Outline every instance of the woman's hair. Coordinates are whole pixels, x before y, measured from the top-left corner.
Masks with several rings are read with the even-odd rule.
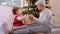
[[[12,10],[13,14],[16,15],[16,12],[21,8],[19,7],[14,7]]]
[[[38,0],[35,4],[35,5],[39,5],[46,6],[45,0]]]

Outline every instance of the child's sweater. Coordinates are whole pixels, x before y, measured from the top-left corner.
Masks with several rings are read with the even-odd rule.
[[[16,15],[14,18],[14,21],[13,26],[20,26],[24,25],[22,21],[23,20],[20,20],[16,19],[20,16]]]

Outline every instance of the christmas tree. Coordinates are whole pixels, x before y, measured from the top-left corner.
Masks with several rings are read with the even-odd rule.
[[[23,14],[32,14],[36,17],[38,18],[39,16],[40,11],[36,8],[35,3],[35,2],[39,0],[27,0],[28,2],[28,6],[25,8],[28,8],[28,10],[23,12]],[[46,2],[47,7],[46,5],[46,7],[50,9],[52,7],[48,5],[51,4],[50,3],[49,0],[45,0]],[[48,3],[49,3],[49,4],[48,4]]]

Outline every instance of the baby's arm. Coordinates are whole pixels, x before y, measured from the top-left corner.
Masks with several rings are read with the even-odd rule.
[[[26,17],[28,15],[25,15],[21,17],[19,16],[18,15],[17,20],[23,21]]]

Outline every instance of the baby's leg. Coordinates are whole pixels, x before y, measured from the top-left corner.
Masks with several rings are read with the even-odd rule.
[[[18,27],[12,32],[15,34],[25,34],[29,33],[29,29],[25,24],[24,26]]]

